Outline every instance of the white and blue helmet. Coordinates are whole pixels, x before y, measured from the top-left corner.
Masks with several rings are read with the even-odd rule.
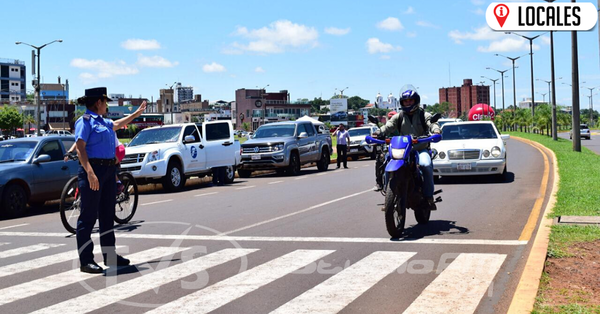
[[[405,113],[412,113],[416,111],[420,105],[420,96],[417,91],[415,87],[409,84],[406,85],[401,88],[400,100],[401,108]],[[412,106],[406,107],[403,104],[403,102],[408,99],[412,99],[414,100],[414,104]]]

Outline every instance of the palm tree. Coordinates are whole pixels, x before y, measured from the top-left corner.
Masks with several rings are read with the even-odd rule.
[[[24,123],[28,124],[28,132],[31,128],[31,124],[36,122],[34,117],[32,115],[28,114],[23,116],[23,123],[26,124]],[[25,133],[27,133],[26,131]]]
[[[86,111],[84,110],[76,110],[74,113],[74,118],[73,116],[72,122],[76,122],[83,114],[85,114]]]
[[[549,132],[550,129],[549,126],[550,125],[552,120],[550,107],[546,104],[542,104],[537,106],[537,108],[535,112],[535,116],[534,118],[535,122],[541,130],[545,130],[547,135],[550,135]]]

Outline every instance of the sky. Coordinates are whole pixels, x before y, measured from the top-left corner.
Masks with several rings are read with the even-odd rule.
[[[38,46],[56,39],[64,40],[43,48],[41,54],[42,83],[56,83],[58,75],[70,82],[70,99],[82,96],[86,88],[106,86],[110,92],[157,100],[160,88],[166,88],[177,82],[193,87],[195,93],[210,101],[235,99],[235,90],[241,88],[264,88],[268,91],[289,90],[292,99],[321,97],[327,100],[344,88],[344,95],[361,97],[373,102],[377,94],[398,96],[403,85],[411,84],[417,87],[423,103],[432,104],[439,101],[439,87],[461,86],[463,79],[472,79],[475,84],[494,85],[488,78],[500,78],[500,74],[486,67],[508,71],[504,80],[506,106],[513,104],[512,65],[508,59],[494,55],[498,53],[512,57],[523,56],[516,63],[516,88],[517,102],[531,95],[530,76],[529,42],[515,35],[492,31],[487,25],[484,13],[491,1],[480,0],[432,1],[280,1],[229,0],[211,1],[53,1],[29,0],[13,4],[15,10],[2,14],[3,24],[9,27],[0,40],[0,58],[24,60],[27,66],[27,86],[31,88],[31,48],[14,42],[20,41]],[[597,25],[592,31],[578,33],[580,86],[594,87],[594,108],[600,110],[600,64]],[[559,32],[554,35],[557,101],[558,105],[570,105],[572,101],[571,85],[571,32]],[[534,79],[550,80],[550,35],[546,33],[534,41]],[[549,98],[547,82],[535,81],[535,99]],[[581,88],[581,108],[588,108],[590,91]],[[497,105],[502,106],[501,85],[499,80],[496,86]],[[527,37],[543,33],[521,33]]]

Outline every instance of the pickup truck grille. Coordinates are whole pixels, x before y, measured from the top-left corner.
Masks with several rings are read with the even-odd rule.
[[[147,153],[142,153],[138,154],[130,154],[125,156],[121,162],[121,164],[130,164],[141,163],[143,160],[146,154]]]
[[[243,147],[242,149],[243,153],[260,153],[273,152],[272,147],[268,146],[262,146],[264,147],[256,146],[254,147]]]
[[[132,167],[121,167],[121,171],[129,171],[127,172],[137,171],[141,170],[141,166],[136,166]]]
[[[480,154],[480,150],[450,150],[448,154],[450,160],[464,160],[475,159],[479,159]]]

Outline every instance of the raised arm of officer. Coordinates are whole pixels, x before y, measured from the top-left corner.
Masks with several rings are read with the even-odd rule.
[[[128,116],[118,120],[114,121],[113,128],[114,131],[118,130],[125,126],[138,117],[145,111],[147,102],[144,100],[143,102],[137,110],[132,114]]]

